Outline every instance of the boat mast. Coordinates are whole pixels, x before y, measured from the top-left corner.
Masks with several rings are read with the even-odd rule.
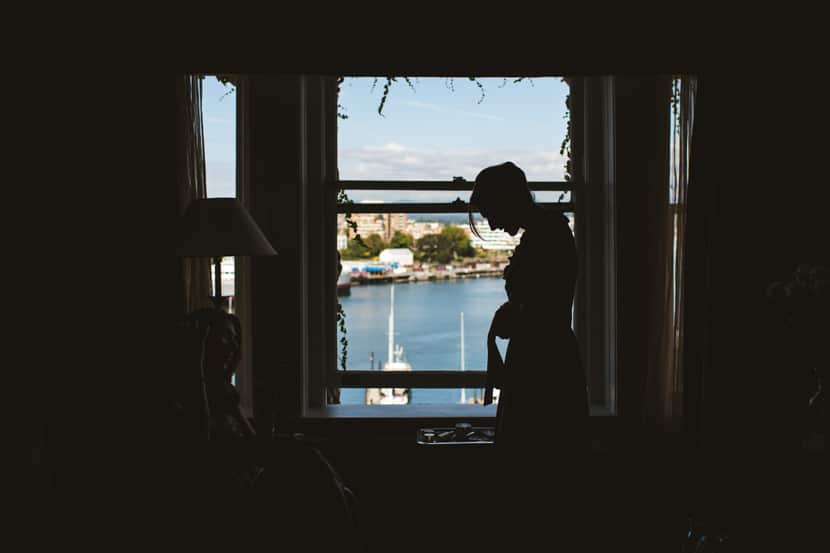
[[[394,284],[390,288],[390,309],[388,325],[388,351],[387,362],[390,366],[394,361]]]
[[[460,317],[460,367],[461,371],[465,371],[465,360],[464,337],[464,314],[465,313],[461,312]],[[461,387],[461,402],[462,404],[466,403],[465,388]]]

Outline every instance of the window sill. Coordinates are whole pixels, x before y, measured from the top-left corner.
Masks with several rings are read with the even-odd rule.
[[[387,440],[409,442],[414,445],[417,429],[427,426],[453,426],[457,422],[468,422],[476,426],[495,426],[496,418],[496,405],[483,406],[479,405],[433,404],[420,405],[334,405],[321,408],[308,410],[305,415],[296,419],[283,421],[278,430],[280,434],[303,434],[308,440],[351,439]]]
[[[495,420],[496,412],[496,405],[492,404],[487,406],[475,405],[440,404],[427,404],[423,405],[333,405],[318,409],[309,410],[303,420],[332,419],[368,419],[401,420],[423,419],[430,420],[446,418],[451,419],[477,420],[488,419]]]
[[[495,420],[497,405],[493,404],[487,406],[450,404],[425,404],[421,405],[332,405],[322,408],[308,410],[302,420],[361,419],[399,420],[422,419],[470,419],[478,421],[485,419]],[[611,410],[606,407],[598,405],[591,405],[591,417],[605,417],[614,416]]]
[[[458,422],[468,422],[476,426],[496,426],[496,405],[488,405],[429,404],[425,405],[334,405],[307,411],[304,417],[283,421],[278,431],[281,435],[300,433],[310,440],[347,440],[358,439],[399,441],[414,444],[418,429],[425,427],[451,427]],[[594,437],[609,436],[619,425],[616,417],[607,410],[597,406],[592,406],[591,432]]]

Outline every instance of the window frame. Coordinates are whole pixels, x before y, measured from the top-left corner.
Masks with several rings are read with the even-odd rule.
[[[337,335],[335,330],[334,338],[327,343],[326,358],[331,360],[328,366],[318,369],[325,373],[323,380],[326,386],[337,386],[343,388],[386,387],[409,388],[483,388],[487,372],[482,370],[455,371],[449,370],[382,371],[356,370],[341,370],[337,364]],[[337,202],[329,206],[325,216],[332,221],[341,213],[468,213],[468,203],[459,198],[452,202],[424,202],[353,204],[345,205]],[[474,183],[458,177],[450,181],[408,180],[336,180],[328,185],[337,191],[366,190],[458,191],[468,193],[472,191]],[[586,156],[580,156],[578,151],[584,144],[575,140],[572,132],[571,142],[572,154],[572,177],[570,181],[530,181],[528,185],[531,191],[570,192],[571,200],[567,202],[539,202],[544,207],[554,211],[578,213],[579,209],[575,202],[585,171],[578,170],[575,161]],[[584,306],[584,294],[592,287],[585,285],[585,271],[579,271],[575,297],[575,321],[585,319]],[[582,125],[583,117],[581,111],[585,103],[581,101],[574,101],[574,82],[584,79],[568,79],[571,90],[570,114],[572,128]],[[325,391],[309,403],[312,409],[318,413],[325,408]],[[327,237],[326,247],[336,252],[336,232]],[[577,250],[584,248],[584,242],[577,239]],[[333,321],[336,307],[332,304],[330,312]],[[347,409],[334,409],[346,412],[353,412],[354,406]],[[421,410],[422,406],[412,406],[413,411]],[[477,407],[480,412],[480,406],[469,406],[469,411]],[[336,165],[338,152],[334,151]],[[580,258],[584,257],[584,252],[580,251]]]
[[[447,382],[482,388],[485,371],[446,374],[426,370],[400,373],[377,371],[339,371],[337,364],[336,289],[335,285],[337,196],[341,186],[385,187],[384,181],[340,181],[337,169],[337,85],[335,76],[297,75],[293,76],[252,76],[241,79],[238,86],[238,188],[258,224],[280,254],[275,258],[253,258],[237,278],[244,279],[250,294],[243,324],[251,330],[251,403],[259,430],[302,431],[326,420],[356,421],[359,427],[369,419],[384,424],[396,421],[494,421],[495,407],[434,405],[382,406],[384,414],[354,411],[368,406],[326,406],[326,384],[338,377],[342,387],[366,387],[366,383],[394,383],[394,387],[448,387]],[[607,289],[614,273],[602,259],[615,254],[607,242],[614,229],[599,232],[601,248],[598,261],[585,259],[584,253],[596,246],[585,237],[589,211],[598,211],[595,224],[607,224],[613,205],[597,199],[613,185],[613,77],[569,77],[572,157],[572,179],[568,182],[533,182],[530,189],[559,191],[566,185],[571,191],[571,201],[552,204],[576,213],[575,232],[580,261],[576,291],[575,324],[584,360],[589,352],[613,336],[603,325],[615,323]],[[611,374],[610,389],[616,386],[612,343],[592,365],[603,378]],[[439,190],[471,190],[472,182],[394,181],[396,189],[407,183]],[[467,203],[446,203],[441,208],[466,213]],[[382,205],[394,210],[396,204],[367,204],[374,213]],[[591,413],[595,415],[615,415],[612,407]],[[586,326],[587,319],[601,315],[599,323]],[[292,291],[291,297],[280,296],[278,288]],[[583,299],[593,296],[599,300],[590,305]],[[425,210],[438,211],[439,205],[429,205]],[[416,204],[406,203],[407,212]]]

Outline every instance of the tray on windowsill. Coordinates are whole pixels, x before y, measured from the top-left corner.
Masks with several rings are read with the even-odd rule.
[[[445,445],[494,445],[495,431],[494,427],[482,427],[466,425],[458,425],[455,427],[440,427],[418,428],[416,436],[416,443],[420,445],[430,446]]]

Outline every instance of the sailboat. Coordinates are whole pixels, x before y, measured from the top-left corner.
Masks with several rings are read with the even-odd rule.
[[[465,360],[464,337],[464,314],[462,311],[460,314],[460,369],[462,372],[465,371]],[[460,403],[464,404],[467,403],[465,392],[466,392],[466,389],[462,387],[461,390],[461,396]]]
[[[390,286],[390,310],[388,324],[388,345],[387,360],[383,367],[383,371],[411,371],[412,367],[408,362],[404,361],[403,354],[403,347],[399,344],[395,344],[394,335],[394,297],[395,285]],[[403,405],[409,403],[410,393],[408,389],[404,388],[367,388],[365,397],[367,405],[376,404],[388,404]]]

